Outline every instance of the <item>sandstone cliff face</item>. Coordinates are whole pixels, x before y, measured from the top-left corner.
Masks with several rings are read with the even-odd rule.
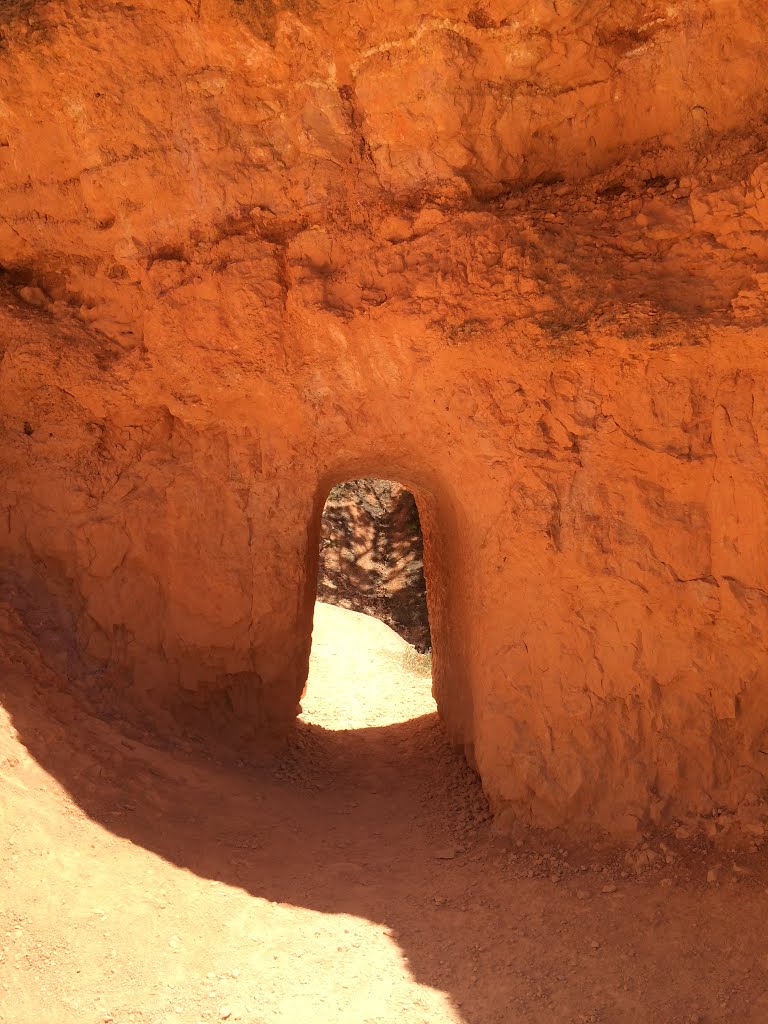
[[[423,541],[418,512],[413,495],[406,489],[389,480],[362,479],[340,484],[331,489],[323,511],[318,577],[318,597],[325,602],[368,614],[381,619],[423,654],[431,648],[423,562]]]
[[[365,475],[400,480],[414,491],[422,517],[436,697],[452,737],[473,752],[492,802],[536,823],[596,822],[610,827],[738,801],[768,784],[768,464],[768,134],[762,77],[768,52],[768,14],[761,0],[602,0],[423,5],[140,0],[131,5],[54,0],[2,5],[0,52],[0,430],[2,592],[92,701],[182,717],[254,744],[288,729],[307,674],[322,505],[332,483]]]

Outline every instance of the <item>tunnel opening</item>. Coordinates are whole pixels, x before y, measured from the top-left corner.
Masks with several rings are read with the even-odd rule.
[[[374,616],[387,624],[422,655],[432,650],[424,566],[424,544],[418,508],[413,493],[395,481],[362,477],[333,486],[326,500],[322,517],[319,556],[317,600]]]
[[[311,654],[307,683],[301,704],[303,721],[335,730],[387,726],[436,712],[432,681],[432,640],[424,560],[424,537],[415,493],[396,480],[360,476],[333,485],[328,493],[321,516]]]

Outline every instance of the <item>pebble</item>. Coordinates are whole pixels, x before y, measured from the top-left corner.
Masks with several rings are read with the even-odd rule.
[[[434,852],[434,857],[438,859],[445,860],[455,859],[457,852],[456,848],[452,847],[440,848]]]
[[[219,1011],[219,1016],[221,1020],[226,1020],[231,1016],[232,1010],[227,1006],[222,1006]]]
[[[602,893],[607,894],[611,894],[617,892],[617,886],[613,883],[609,883],[609,884],[602,886]]]
[[[687,825],[680,825],[675,831],[675,837],[680,840],[690,840],[695,834],[696,830],[694,827]]]

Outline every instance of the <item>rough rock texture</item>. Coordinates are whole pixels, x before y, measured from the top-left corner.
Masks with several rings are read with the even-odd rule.
[[[137,0],[132,4],[45,0],[0,5],[0,262],[5,269],[0,321],[2,592],[98,707],[120,701],[160,722],[163,710],[254,743],[287,731],[307,675],[322,503],[333,482],[365,475],[400,480],[415,492],[424,532],[436,699],[453,738],[473,751],[491,802],[538,824],[593,821],[614,829],[651,817],[736,804],[768,783],[768,327],[768,102],[762,85],[768,52],[768,13],[763,0],[583,0],[418,4]]]
[[[382,620],[423,654],[431,648],[423,562],[423,539],[415,500],[408,490],[389,480],[362,479],[343,483],[332,488],[323,511],[318,577],[318,595],[324,602],[372,615]]]

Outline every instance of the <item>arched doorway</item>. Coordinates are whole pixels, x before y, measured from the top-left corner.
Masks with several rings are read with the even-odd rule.
[[[323,514],[329,495],[335,487],[359,479],[376,479],[396,482],[412,494],[418,514],[423,543],[423,568],[431,645],[431,691],[451,743],[464,749],[470,763],[474,765],[474,716],[471,680],[468,676],[468,640],[467,619],[473,614],[468,603],[470,599],[460,581],[466,580],[465,551],[455,497],[433,473],[427,471],[411,472],[398,460],[370,463],[362,460],[350,460],[335,471],[328,471],[318,479],[307,523],[304,582],[298,620],[301,654],[300,672],[303,688],[295,691],[300,701],[306,696],[311,650],[319,635],[313,635],[320,564],[320,548],[323,537]]]
[[[344,481],[331,487],[323,508],[318,554],[317,593],[313,622],[313,639],[308,682],[302,704],[302,718],[333,730],[388,725],[434,713],[436,706],[432,693],[431,640],[424,563],[424,543],[418,507],[412,491],[395,481],[366,477]]]

